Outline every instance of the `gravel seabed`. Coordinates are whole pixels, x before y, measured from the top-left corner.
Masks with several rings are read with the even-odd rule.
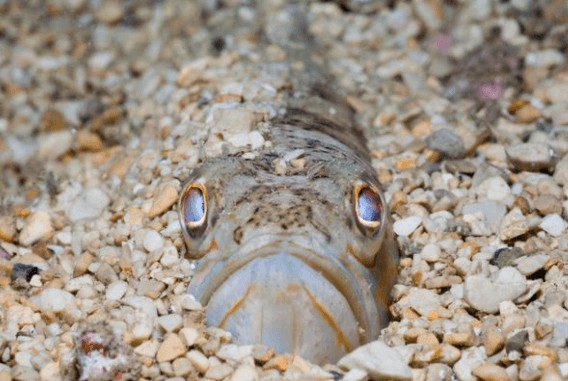
[[[568,380],[568,227],[568,4],[565,0],[457,1],[344,1],[342,9],[333,2],[314,2],[310,7],[311,31],[325,50],[330,68],[365,128],[376,169],[389,199],[402,256],[399,279],[393,291],[392,321],[378,340],[352,353],[335,365],[315,366],[301,358],[278,354],[263,346],[235,346],[227,332],[203,326],[203,307],[184,292],[195,267],[186,258],[175,206],[181,181],[200,160],[232,151],[254,156],[254,150],[270,144],[261,134],[288,82],[266,63],[278,61],[283,52],[274,46],[261,48],[254,32],[254,10],[246,6],[215,9],[211,2],[88,0],[0,0],[0,380],[259,380],[268,379],[339,380]],[[222,30],[229,14],[236,14],[244,28]],[[209,14],[206,29],[203,14]]]

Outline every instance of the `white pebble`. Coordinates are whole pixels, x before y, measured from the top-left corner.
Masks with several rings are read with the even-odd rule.
[[[395,349],[391,348],[382,342],[378,341],[374,341],[356,349],[339,360],[338,366],[345,369],[360,369],[365,371],[370,375],[372,379],[385,379],[408,380],[412,380],[412,372],[409,366],[403,360],[399,352]]]
[[[164,241],[162,237],[159,233],[154,230],[148,230],[144,236],[143,241],[143,245],[145,249],[149,252],[160,249],[164,246]]]
[[[560,236],[565,230],[568,224],[560,215],[555,213],[546,216],[539,225],[540,228],[545,231],[550,235],[556,237]]]
[[[125,294],[128,288],[128,284],[124,281],[115,281],[111,283],[107,286],[105,294],[106,298],[106,300],[118,300],[122,298]]]
[[[187,310],[194,311],[198,311],[203,309],[203,307],[200,303],[200,302],[196,300],[194,296],[190,294],[187,294],[183,296],[181,303],[182,307]]]
[[[247,364],[243,364],[238,367],[230,377],[230,381],[254,381],[259,379],[258,373],[254,367]]]
[[[50,216],[46,212],[42,211],[37,211],[28,217],[24,226],[19,236],[19,240],[20,244],[27,246],[47,237],[52,234],[53,228]]]
[[[410,216],[397,221],[393,225],[393,229],[395,233],[399,236],[408,236],[418,228],[422,222],[422,217],[418,216]]]
[[[201,373],[205,373],[209,367],[209,361],[207,357],[202,353],[196,350],[192,350],[188,352],[186,356],[190,361],[197,371]]]
[[[42,310],[56,313],[75,308],[75,297],[69,292],[64,290],[53,288],[46,288],[39,296],[39,302]]]
[[[95,218],[99,217],[107,206],[109,205],[110,201],[109,197],[99,188],[92,188],[83,191],[73,202],[68,213],[69,218],[72,222],[76,222],[80,220]]]
[[[488,313],[494,313],[498,312],[500,303],[507,300],[513,300],[522,295],[527,290],[527,282],[525,277],[516,269],[512,267],[504,267],[491,279],[479,274],[466,277],[464,285],[464,292],[465,300],[474,308],[480,311]]]
[[[435,244],[428,244],[423,247],[423,248],[421,252],[421,258],[426,261],[429,262],[435,262],[439,260],[441,254],[441,250],[439,246]]]
[[[181,315],[177,314],[167,314],[169,315],[160,316],[158,319],[158,325],[166,332],[177,332],[182,326],[182,319]]]

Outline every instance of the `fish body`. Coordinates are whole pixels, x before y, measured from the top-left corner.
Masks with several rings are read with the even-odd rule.
[[[321,67],[312,62],[309,36],[301,19],[302,8],[284,3],[282,11],[269,23],[276,41],[286,52],[291,71],[292,92],[285,105],[285,112],[270,121],[271,128],[263,133],[271,145],[257,150],[254,158],[237,154],[209,159],[193,171],[183,185],[178,205],[188,256],[198,260],[195,274],[190,282],[188,291],[207,307],[206,314],[207,324],[223,328],[232,333],[234,341],[241,344],[263,343],[282,353],[298,354],[316,363],[333,362],[360,345],[375,339],[388,321],[389,295],[397,274],[398,251],[392,230],[390,217],[380,184],[372,167],[363,136],[354,121],[353,110],[328,82],[329,77]]]

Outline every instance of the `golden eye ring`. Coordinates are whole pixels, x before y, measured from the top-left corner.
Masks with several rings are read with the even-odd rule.
[[[359,226],[366,231],[372,230],[374,231],[381,226],[384,209],[383,201],[378,190],[367,183],[360,183],[355,186],[353,195],[356,219]]]

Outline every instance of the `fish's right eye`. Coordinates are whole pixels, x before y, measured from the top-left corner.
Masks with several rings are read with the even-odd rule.
[[[205,186],[200,183],[191,183],[186,185],[182,191],[179,204],[179,212],[183,228],[191,238],[196,238],[204,232],[207,226],[207,213],[208,209],[207,196],[207,192]]]

